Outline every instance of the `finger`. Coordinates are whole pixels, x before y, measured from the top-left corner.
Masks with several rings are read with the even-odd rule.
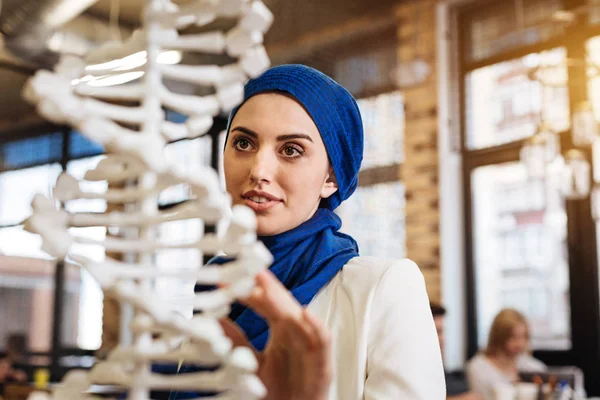
[[[331,349],[331,343],[329,331],[321,321],[312,313],[308,309],[304,309],[302,315],[302,320],[301,324],[310,332],[308,336],[311,338],[313,346],[309,349],[297,354],[296,357],[301,365],[296,369],[306,373],[298,375],[303,382],[310,387],[310,399],[326,399],[329,392],[330,385],[333,378],[333,367]]]
[[[257,286],[252,292],[250,296],[240,301],[251,308],[262,316],[271,323],[281,319],[290,317],[297,318],[301,318],[302,307],[286,288],[278,280],[270,271],[263,271],[257,275],[256,280]]]
[[[321,347],[327,349],[331,348],[331,334],[322,321],[306,308],[303,309],[302,318],[306,323],[306,327],[312,331],[310,336],[315,340],[314,345],[317,347]]]
[[[302,319],[292,318],[287,318],[280,323],[282,324],[285,332],[285,338],[288,342],[288,346],[299,352],[301,356],[307,353],[305,352],[312,349],[316,346],[317,339],[314,335],[313,329]]]
[[[316,375],[315,380],[316,385],[320,386],[320,397],[326,398],[333,376],[333,365],[331,349],[332,342],[331,335],[324,323],[320,320],[311,312],[305,308],[303,314],[303,318],[306,322],[306,325],[313,329],[313,336],[317,341],[317,345],[313,353],[314,370]]]
[[[300,318],[301,310],[301,306],[286,287],[282,284],[274,274],[267,270],[265,270],[257,275],[257,283],[258,287],[262,288],[267,296],[278,301],[275,305],[281,305],[282,307],[280,311],[284,311],[293,308],[297,314],[293,315]]]
[[[240,303],[248,307],[264,318],[271,325],[284,318],[294,313],[292,305],[292,311],[288,310],[288,306],[285,301],[282,301],[277,293],[270,293],[259,287],[256,287],[248,297],[240,300]]]
[[[317,376],[325,382],[331,379],[333,369],[331,355],[331,336],[329,331],[323,323],[311,312],[307,309],[303,309],[303,320],[306,327],[311,330],[311,336],[314,346],[309,353],[309,357]]]
[[[254,350],[252,345],[243,331],[239,328],[240,327],[228,318],[219,319],[219,323],[221,326],[225,335],[232,341],[233,347],[241,347],[239,346],[249,347]]]

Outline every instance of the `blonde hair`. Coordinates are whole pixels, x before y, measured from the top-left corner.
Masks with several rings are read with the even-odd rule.
[[[520,324],[525,325],[527,338],[529,338],[529,328],[526,319],[523,314],[516,310],[507,308],[500,311],[493,320],[489,333],[487,348],[485,350],[485,355],[495,355],[500,352],[504,351],[506,344],[513,334],[514,328]]]

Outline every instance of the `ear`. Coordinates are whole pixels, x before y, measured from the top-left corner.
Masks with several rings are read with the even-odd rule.
[[[328,174],[322,188],[321,193],[321,198],[328,198],[332,195],[338,190],[338,186],[336,178],[333,170],[331,166],[330,165]]]

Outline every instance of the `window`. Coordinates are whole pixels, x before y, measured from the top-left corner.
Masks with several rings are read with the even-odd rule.
[[[210,166],[211,161],[212,139],[209,135],[191,140],[184,140],[169,144],[165,148],[167,160],[171,163],[180,167],[183,171],[190,172],[201,166]],[[192,316],[192,309],[190,301],[193,297],[194,280],[167,278],[161,278],[156,281],[156,286],[162,297],[169,300],[175,311],[187,316]],[[204,232],[204,224],[198,219],[175,221],[161,224],[158,229],[158,236],[161,241],[169,243],[189,243],[200,239]],[[173,269],[191,269],[196,268],[203,263],[203,254],[196,249],[164,249],[157,252],[155,261],[158,268]],[[163,191],[159,197],[159,203],[167,205],[179,202],[189,198],[189,186],[181,184],[171,187]]]
[[[590,14],[589,18],[590,24],[600,24],[600,0],[587,0],[589,4],[593,5],[594,6],[591,11]]]
[[[593,75],[591,70],[587,72],[589,77],[588,82],[588,93],[596,119],[600,121],[600,75]],[[590,61],[597,65],[600,65],[600,36],[596,36],[588,40],[586,47],[587,47],[588,55]],[[600,13],[600,0],[598,3]]]
[[[342,221],[342,231],[351,235],[357,242],[362,255],[394,259],[405,257],[405,203],[404,186],[399,180],[399,170],[404,154],[404,112],[402,93],[395,91],[357,101],[362,114],[365,139],[365,147],[361,178],[356,192],[336,210]]]
[[[89,157],[104,153],[104,148],[97,143],[92,141],[80,133],[76,132],[71,132],[69,136],[69,155],[71,159],[78,158]]]
[[[534,349],[570,350],[571,346],[569,288],[569,266],[566,242],[567,232],[565,204],[559,190],[560,174],[550,174],[543,181],[528,180],[524,167],[520,163],[518,149],[512,152],[513,162],[496,164],[490,161],[493,156],[477,161],[470,171],[473,254],[477,331],[477,348],[485,346],[491,322],[498,311],[506,307],[514,307],[525,314],[531,326],[531,343]],[[544,121],[556,132],[567,131],[570,126],[567,67],[552,69],[553,78],[565,82],[563,87],[544,87],[538,82],[530,80],[528,74],[536,66],[561,64],[566,58],[566,49],[558,48],[478,68],[465,74],[466,125],[465,130],[465,159],[469,159],[469,151],[517,142],[534,134],[540,122]],[[494,150],[500,156],[504,150]]]
[[[382,45],[380,41],[381,39],[377,39],[379,43],[378,47],[369,49],[359,54],[355,54],[345,57],[334,63],[334,69],[332,73],[336,80],[343,86],[352,93],[357,94],[362,94],[371,93],[375,90],[389,89],[394,86],[390,72],[397,66],[396,41],[386,45]]]
[[[358,243],[361,255],[370,256],[375,256],[388,259],[397,259],[404,258],[406,254],[405,225],[405,206],[404,185],[399,181],[359,187],[355,193],[339,207],[338,213],[343,222],[342,231],[351,235]]]
[[[193,309],[190,305],[190,300],[193,299],[193,295],[195,280],[191,279],[159,278],[156,283],[156,287],[162,298],[167,299],[173,306],[175,311],[185,316],[191,317]],[[204,226],[201,220],[195,219],[190,220],[176,221],[160,224],[158,236],[162,242],[171,243],[189,243],[200,239],[204,232]],[[162,269],[193,269],[197,268],[203,264],[203,254],[196,249],[164,249],[158,251],[156,257],[156,265]]]
[[[544,181],[531,182],[527,180],[525,169],[518,161],[475,168],[472,174],[473,227],[478,333],[478,343],[480,347],[485,346],[492,319],[499,310],[506,307],[516,308],[525,314],[530,324],[532,349],[546,349],[563,350],[571,347],[568,260],[566,238],[567,234],[565,205],[559,192],[559,177],[551,177]]]
[[[100,287],[93,277],[84,269],[73,266],[67,266],[72,273],[80,275],[80,279],[77,296],[66,300],[72,302],[77,307],[79,314],[72,322],[76,335],[76,341],[66,344],[85,349],[97,349],[101,346],[103,301],[103,293]],[[85,191],[101,193],[107,189],[107,181],[84,181],[85,172],[93,169],[104,157],[104,155],[72,161],[67,164],[67,173],[80,181],[80,188]],[[107,207],[106,201],[99,199],[82,199],[69,202],[66,206],[66,210],[70,212],[87,212],[98,213],[105,212]],[[104,249],[98,245],[86,245],[74,243],[71,250],[97,261],[102,261],[105,256]],[[106,228],[100,227],[88,227],[86,228],[71,228],[70,232],[81,237],[100,241],[106,238]]]
[[[0,174],[0,225],[10,225],[19,224],[29,216],[31,212],[30,204],[35,194],[43,194],[49,198],[51,194],[51,189],[62,170],[61,166],[56,163],[26,169],[6,172]]]
[[[211,158],[211,139],[208,135],[192,140],[183,140],[168,144],[165,149],[165,154],[168,162],[179,167],[186,172],[192,171],[200,166],[209,166]],[[174,203],[185,200],[189,197],[189,188],[185,185],[181,184],[169,188],[161,193],[159,197],[159,204],[165,204]]]
[[[0,164],[3,170],[14,169],[37,165],[59,162],[62,158],[62,152],[64,139],[64,135],[59,132],[13,141],[3,144],[0,148]]]
[[[404,151],[404,106],[402,94],[399,92],[392,92],[370,98],[357,100],[363,121],[365,140],[365,148],[362,169],[398,164],[403,161]]]
[[[559,35],[562,31],[559,24],[540,24],[540,22],[548,20],[553,13],[561,9],[562,5],[560,0],[522,0],[524,1],[499,2],[487,3],[470,11],[466,18],[469,22],[465,24],[465,40],[468,44],[462,57],[466,61],[479,61],[522,46],[540,43]]]
[[[43,240],[38,236],[24,231],[20,223],[31,214],[30,202],[34,195],[41,194],[51,198],[51,190],[62,170],[61,164],[55,163],[0,173],[0,224],[5,227],[0,228],[0,254],[4,255],[0,264],[0,296],[6,296],[6,302],[2,303],[6,313],[26,309],[31,311],[32,315],[23,314],[23,318],[29,318],[31,322],[11,324],[10,328],[27,333],[31,350],[46,351],[50,349],[53,310],[55,261],[46,253],[41,250]],[[98,285],[88,273],[74,266],[67,265],[63,309],[64,318],[61,327],[61,341],[64,346],[94,349],[99,347],[101,338],[102,306],[102,293]],[[66,205],[66,211],[102,212],[107,208],[104,200],[77,200]],[[72,161],[67,164],[67,172],[78,179],[83,179],[84,173],[100,161],[101,156]],[[102,259],[105,253],[101,247],[73,244],[73,250],[95,259]],[[102,240],[105,236],[105,228],[75,228],[73,232],[87,238]],[[9,154],[33,148],[29,139],[3,146],[5,153]],[[106,182],[82,182],[81,186],[84,190],[100,192],[106,188]],[[18,294],[27,298],[28,307],[16,300]],[[12,155],[10,159],[17,164],[24,160]],[[38,141],[34,146],[43,146]]]
[[[466,83],[467,120],[466,131],[466,144],[469,149],[477,149],[499,145],[522,139],[533,135],[541,119],[557,132],[567,130],[570,125],[569,100],[566,86],[554,88],[544,87],[539,83],[528,78],[528,72],[539,65],[558,64],[566,59],[565,49],[559,49],[527,55],[521,58],[487,66],[468,73]],[[558,69],[555,73],[561,76],[566,74],[566,67]]]
[[[62,170],[60,164],[49,164],[41,166],[6,172],[0,174],[0,226],[4,226],[0,230],[0,254],[12,256],[43,258],[50,258],[47,254],[41,250],[42,243],[39,236],[26,232],[20,224],[31,214],[31,202],[35,194],[40,194],[50,197],[52,187]]]

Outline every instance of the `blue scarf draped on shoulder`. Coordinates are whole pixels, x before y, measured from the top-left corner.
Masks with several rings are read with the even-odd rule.
[[[320,207],[312,218],[294,229],[274,236],[258,237],[273,255],[275,261],[269,269],[284,285],[302,305],[308,305],[320,289],[327,284],[350,259],[358,256],[358,247],[355,241],[349,236],[340,232],[341,220],[333,211]],[[229,316],[246,334],[257,350],[263,350],[268,340],[269,332],[266,321],[252,310],[236,302],[233,306]],[[213,263],[224,263],[228,259],[216,258]]]

